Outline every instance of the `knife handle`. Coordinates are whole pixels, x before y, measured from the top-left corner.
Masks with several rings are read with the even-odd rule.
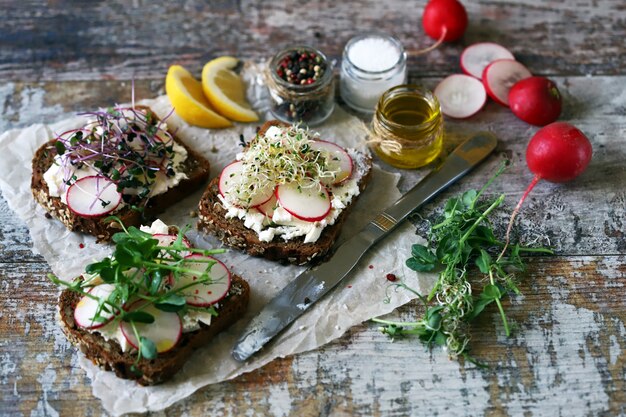
[[[433,170],[409,191],[389,207],[375,217],[361,232],[370,239],[372,244],[376,242],[392,230],[412,212],[429,201],[485,159],[497,146],[497,138],[490,132],[480,132],[464,142],[453,151],[438,168]]]

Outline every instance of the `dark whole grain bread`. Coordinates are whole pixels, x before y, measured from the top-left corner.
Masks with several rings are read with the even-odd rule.
[[[70,230],[81,232],[95,236],[99,242],[110,241],[112,235],[121,230],[115,222],[104,222],[105,218],[112,214],[120,218],[125,226],[137,226],[150,220],[157,214],[176,203],[204,185],[209,177],[209,162],[203,157],[192,150],[178,138],[170,132],[175,141],[187,150],[188,156],[183,165],[183,169],[188,178],[183,180],[175,187],[169,189],[164,193],[140,201],[137,205],[146,207],[142,212],[132,210],[129,206],[125,206],[115,212],[96,217],[82,217],[71,211],[67,205],[62,202],[60,198],[50,196],[48,187],[43,177],[44,173],[50,168],[57,153],[54,139],[41,146],[36,152],[33,158],[32,167],[31,191],[36,201],[53,217],[59,220]],[[151,110],[144,106],[136,106],[137,109]]]
[[[260,241],[257,233],[245,227],[243,221],[237,218],[226,219],[227,211],[219,199],[219,176],[210,182],[200,201],[198,213],[199,220],[197,225],[198,229],[214,235],[228,246],[240,249],[253,256],[263,257],[270,260],[301,265],[321,261],[328,257],[346,219],[358,196],[340,214],[333,225],[325,227],[317,241],[310,243],[304,243],[304,236],[287,241],[276,235],[273,240],[269,242]],[[359,175],[358,184],[361,192],[365,189],[371,176],[371,158],[364,154],[358,153],[359,158],[355,161],[356,169]],[[258,133],[263,135],[270,126],[290,126],[278,121],[269,121],[262,126]]]
[[[209,326],[199,322],[200,329],[184,333],[176,346],[168,352],[160,353],[156,359],[150,360],[142,358],[135,367],[141,371],[140,375],[132,371],[131,366],[135,363],[137,351],[133,348],[129,351],[123,353],[118,342],[114,340],[106,340],[98,333],[87,331],[77,326],[74,320],[74,310],[82,295],[65,289],[61,294],[59,300],[59,318],[62,330],[70,341],[79,348],[84,355],[95,364],[108,371],[112,371],[120,378],[136,380],[140,385],[155,385],[169,379],[179,370],[190,357],[194,350],[206,345],[219,333],[231,325],[243,316],[247,308],[250,290],[248,283],[239,276],[233,275],[231,288],[226,298],[220,301],[217,308],[218,316],[213,317]]]

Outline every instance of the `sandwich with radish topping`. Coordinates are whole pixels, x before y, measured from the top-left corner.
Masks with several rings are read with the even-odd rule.
[[[143,220],[148,219],[203,185],[208,180],[209,164],[207,160],[190,149],[169,131],[165,120],[161,120],[147,107],[143,106],[118,107],[82,114],[88,117],[82,127],[65,132],[40,147],[34,155],[31,188],[34,198],[53,217],[59,220],[71,230],[94,235],[100,241],[109,241],[112,235],[120,229],[118,224],[103,221],[108,216],[114,214],[127,225],[139,226]]]
[[[246,281],[231,272],[215,255],[225,251],[193,248],[182,232],[157,220],[149,227],[126,227],[116,218],[123,230],[114,235],[115,249],[111,256],[87,265],[85,273],[72,282],[65,282],[50,273],[49,277],[54,283],[66,287],[59,298],[59,311],[61,327],[66,336],[93,362],[106,370],[113,371],[118,377],[135,380],[142,385],[154,385],[171,378],[184,364],[194,350],[207,344],[218,334],[240,318],[247,309],[250,289]]]
[[[371,172],[371,158],[366,154],[353,149],[345,149],[334,143],[319,139],[317,135],[299,127],[276,121],[271,121],[264,124],[255,138],[248,143],[235,161],[224,168],[220,176],[210,183],[200,202],[198,228],[215,235],[227,245],[243,250],[252,255],[288,263],[303,264],[323,259],[330,251],[351,208],[368,183]]]

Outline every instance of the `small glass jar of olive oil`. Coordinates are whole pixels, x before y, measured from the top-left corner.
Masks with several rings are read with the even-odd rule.
[[[372,137],[370,141],[379,157],[384,161],[398,168],[411,169],[423,166],[434,160],[442,150],[443,138],[443,118],[438,100],[431,91],[416,85],[399,85],[388,90],[383,94],[378,102],[372,123]]]

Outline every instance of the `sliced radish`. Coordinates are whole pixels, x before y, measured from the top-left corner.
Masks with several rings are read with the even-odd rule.
[[[501,105],[508,106],[508,98],[509,92],[514,84],[521,80],[532,76],[529,70],[523,65],[515,60],[507,59],[501,59],[493,62],[486,67],[483,72],[482,79],[488,95]]]
[[[71,211],[83,217],[94,217],[103,215],[111,212],[117,208],[121,201],[122,195],[117,190],[116,184],[107,178],[102,176],[87,176],[78,180],[68,188],[66,196],[67,204]]]
[[[322,185],[305,188],[294,182],[280,185],[276,188],[276,196],[282,207],[292,215],[302,220],[312,222],[324,219],[331,210],[330,196],[327,189]]]
[[[441,81],[434,91],[434,94],[440,102],[442,112],[446,115],[455,118],[464,118],[472,116],[480,110],[484,105],[487,98],[485,88],[481,82],[475,78],[467,75],[459,74],[454,74]]]
[[[167,312],[157,309],[154,305],[150,304],[140,309],[154,317],[154,322],[149,324],[135,322],[134,324],[138,334],[152,341],[155,345],[158,353],[166,352],[174,347],[178,342],[182,334],[182,323],[178,314],[173,312]],[[130,345],[137,349],[139,348],[139,344],[131,323],[122,321],[120,324],[120,328],[124,336]],[[140,301],[131,306],[130,311],[136,310],[145,303]]]
[[[153,234],[152,236],[159,241],[158,246],[171,246],[175,243],[179,236],[175,234]],[[187,248],[191,248],[191,245],[187,238],[183,236],[181,244]],[[161,256],[171,258],[163,249]],[[183,252],[179,254],[182,257],[186,256],[190,253],[186,252]]]
[[[502,59],[508,59],[513,60],[515,59],[513,55],[509,50],[498,44],[490,42],[483,42],[481,43],[476,43],[464,49],[461,55],[460,62],[462,70],[467,74],[475,77],[481,79],[484,70],[491,62]]]
[[[107,320],[103,322],[93,321],[98,309],[99,302],[87,296],[83,296],[76,305],[74,312],[74,322],[80,327],[87,329],[94,329],[101,328],[112,320],[115,315],[114,311],[109,311],[101,310],[99,315]],[[103,299],[107,299],[115,289],[115,286],[111,284],[101,284],[94,287],[87,292],[91,295]],[[110,306],[105,305],[105,308],[111,309]]]
[[[333,179],[323,180],[324,185],[338,184],[348,179],[352,175],[353,167],[353,163],[352,159],[346,151],[341,147],[333,143],[321,140],[317,140],[311,144],[311,148],[319,151],[328,152],[329,156],[327,162],[329,169],[335,173],[335,177]]]
[[[196,274],[187,273],[180,276],[175,284],[174,289],[181,288],[192,284],[199,279],[206,270],[208,265],[207,261],[212,261],[216,262],[210,268],[208,275],[211,280],[210,283],[199,284],[190,286],[182,290],[182,293],[185,297],[188,305],[199,307],[207,307],[219,301],[225,297],[230,289],[231,281],[231,276],[230,272],[222,262],[210,256],[206,256],[201,254],[193,254],[186,257],[183,266],[186,269],[190,269],[199,272]]]
[[[159,241],[159,246],[170,246],[178,239],[178,235],[174,234],[162,234],[159,233],[151,235]],[[192,247],[191,246],[191,245],[187,238],[183,236],[182,240],[182,244],[188,248]]]
[[[275,195],[273,195],[268,201],[262,204],[255,207],[256,209],[267,217],[271,219],[277,206],[278,202],[278,201]]]
[[[221,173],[218,187],[221,195],[237,206],[246,208],[256,206],[264,203],[270,199],[274,193],[274,189],[269,187],[265,189],[260,189],[256,190],[250,195],[246,197],[246,201],[242,201],[242,199],[235,190],[236,186],[240,184],[241,173],[242,173],[244,167],[242,161],[236,161],[226,166]]]

